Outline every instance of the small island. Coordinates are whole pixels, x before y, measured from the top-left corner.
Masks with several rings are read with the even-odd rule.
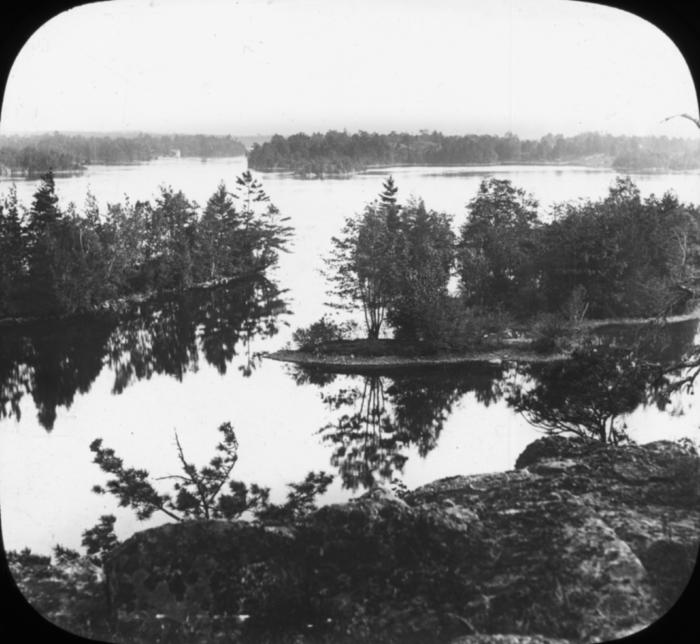
[[[402,205],[397,201],[398,188],[391,176],[385,180],[380,195],[359,214],[347,219],[339,236],[333,238],[326,269],[335,311],[360,314],[365,326],[328,315],[293,334],[295,346],[267,354],[267,358],[334,372],[356,372],[510,361],[537,363],[558,361],[602,341],[630,346],[639,341],[639,329],[652,328],[656,320],[677,321],[697,317],[700,273],[700,213],[694,205],[682,204],[673,194],[644,198],[630,178],[618,178],[606,198],[558,205],[543,218],[535,198],[505,179],[484,179],[456,236],[453,216],[428,209],[417,197]],[[624,325],[636,330],[623,340],[619,331]]]
[[[156,297],[181,293],[190,289],[215,288],[237,280],[260,278],[277,263],[280,252],[285,250],[293,232],[258,180],[247,171],[236,177],[233,192],[222,181],[202,209],[181,191],[162,185],[155,201],[129,201],[109,204],[102,212],[94,196],[88,192],[81,214],[73,202],[66,207],[60,206],[52,171],[44,174],[29,206],[19,203],[14,186],[0,201],[0,324],[15,324],[35,319],[54,319],[108,311],[116,312]]]

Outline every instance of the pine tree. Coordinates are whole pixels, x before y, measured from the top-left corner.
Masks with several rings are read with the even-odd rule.
[[[254,178],[250,171],[244,171],[236,180],[236,192],[232,196],[241,204],[238,211],[241,217],[241,222],[245,232],[245,245],[242,256],[250,258],[249,269],[255,271],[265,270],[277,263],[280,251],[286,252],[293,232],[292,228],[287,225],[289,218],[280,216],[280,211],[272,202],[264,190],[261,182]]]
[[[55,184],[53,173],[50,171],[40,177],[42,183],[34,194],[31,208],[29,212],[29,230],[34,234],[38,234],[45,229],[51,224],[59,220],[61,215],[58,205],[58,197],[55,190]]]
[[[56,312],[59,308],[60,295],[57,291],[57,255],[61,255],[59,239],[61,235],[60,226],[63,216],[58,207],[58,198],[56,194],[53,175],[51,171],[41,176],[41,183],[33,197],[33,202],[28,214],[28,224],[26,229],[28,274],[27,305],[28,310],[34,313]],[[58,265],[62,260],[58,258]]]
[[[25,276],[25,258],[24,239],[16,192],[16,188],[13,184],[0,207],[0,315],[16,314],[15,298],[22,288]]]
[[[383,208],[391,209],[395,208],[397,203],[396,193],[398,192],[398,188],[395,185],[394,180],[392,175],[389,175],[382,185],[383,190],[378,197]]]

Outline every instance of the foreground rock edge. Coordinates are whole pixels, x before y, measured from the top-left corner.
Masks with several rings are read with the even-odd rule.
[[[349,504],[326,506],[295,526],[256,526],[244,523],[196,522],[162,526],[136,533],[113,553],[106,568],[112,613],[125,617],[154,611],[176,621],[191,620],[196,614],[245,616],[247,633],[297,633],[311,641],[325,633],[330,641],[440,641],[498,634],[588,642],[614,639],[643,629],[664,614],[680,596],[696,563],[700,531],[700,460],[667,440],[643,446],[613,447],[578,439],[547,437],[533,443],[520,455],[514,471],[443,479],[417,489],[400,499],[381,487]]]

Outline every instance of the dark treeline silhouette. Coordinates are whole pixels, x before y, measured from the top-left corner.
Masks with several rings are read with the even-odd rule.
[[[203,209],[171,187],[161,187],[155,202],[143,201],[110,204],[102,214],[94,197],[89,193],[81,214],[73,204],[60,209],[52,172],[43,176],[29,209],[19,204],[13,187],[0,204],[0,317],[37,316],[89,311],[106,300],[155,291],[186,289],[192,285],[245,275],[260,274],[276,263],[280,251],[285,249],[292,232],[257,180],[247,171],[236,179],[235,189],[231,194],[222,181]]]
[[[656,169],[688,170],[700,167],[700,142],[680,138],[620,136],[590,132],[568,137],[548,134],[538,139],[521,139],[510,132],[503,136],[474,134],[459,136],[451,136],[436,132],[378,134],[363,131],[353,134],[337,131],[309,134],[300,133],[287,137],[276,135],[263,144],[255,144],[248,155],[249,168],[265,171],[292,171],[299,175],[321,177],[327,174],[342,174],[363,170],[370,166],[409,164],[442,165],[457,164],[532,163],[570,163],[579,162],[629,171]]]
[[[0,171],[22,174],[35,175],[52,170],[79,170],[88,164],[114,164],[147,161],[164,156],[200,157],[204,158],[215,157],[242,156],[246,151],[244,145],[230,136],[172,134],[166,135],[139,134],[132,136],[117,136],[71,135],[56,133],[52,134],[0,136]]]
[[[285,312],[286,306],[278,286],[264,278],[210,288],[196,288],[174,295],[132,305],[128,311],[118,314],[109,312],[67,320],[53,320],[6,327],[0,333],[0,417],[20,417],[22,398],[27,394],[33,398],[40,424],[49,431],[54,425],[58,407],[70,408],[76,393],[86,393],[106,365],[114,375],[112,393],[119,394],[132,384],[156,374],[164,374],[180,380],[186,372],[195,371],[202,359],[224,374],[234,360],[242,376],[249,376],[262,359],[254,341],[277,334],[280,315]]]

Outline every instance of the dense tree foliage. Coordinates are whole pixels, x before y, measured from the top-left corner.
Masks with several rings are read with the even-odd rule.
[[[362,131],[352,134],[337,131],[309,134],[300,133],[287,137],[276,135],[267,142],[254,145],[249,154],[249,167],[260,170],[292,171],[303,176],[319,176],[363,170],[372,165],[417,164],[440,165],[459,164],[509,163],[586,162],[596,165],[612,165],[619,170],[662,169],[687,169],[700,167],[700,143],[679,138],[618,136],[591,132],[569,137],[548,134],[537,140],[522,140],[510,132],[502,136],[472,134],[460,136],[424,131],[418,134],[398,133],[381,134]]]
[[[432,318],[439,313],[446,291],[454,256],[453,250],[454,242],[450,216],[427,209],[421,200],[411,200],[404,206],[397,205],[395,194],[397,189],[390,176],[384,183],[382,193],[358,215],[347,219],[340,237],[334,237],[332,252],[327,261],[328,275],[333,285],[333,293],[338,299],[341,307],[351,308],[361,305],[369,338],[377,339],[384,322],[389,322],[399,335],[413,339],[424,339],[432,334]]]
[[[469,304],[501,307],[522,318],[544,311],[574,319],[585,314],[595,318],[654,315],[682,311],[690,298],[695,297],[700,275],[700,214],[695,207],[682,204],[671,193],[642,199],[638,189],[629,179],[618,178],[604,199],[556,205],[550,223],[542,223],[538,216],[536,202],[508,181],[493,179],[482,182],[477,197],[470,202],[467,222],[462,227],[458,254],[462,291]]]
[[[202,282],[262,272],[277,263],[279,252],[285,250],[292,231],[257,181],[246,171],[237,180],[235,193],[229,193],[222,182],[208,202],[204,213],[180,191],[162,186],[155,201],[110,204],[105,213],[100,213],[95,197],[89,194],[81,215],[72,204],[62,210],[59,205],[52,173],[44,174],[30,207],[26,212],[18,203],[13,189],[0,205],[0,317],[8,316],[71,313],[89,310],[107,299],[138,293],[169,289],[181,290]]]
[[[467,204],[467,217],[456,240],[449,215],[427,210],[423,202],[414,198],[401,205],[396,202],[396,185],[389,177],[380,196],[357,215],[347,219],[340,235],[335,238],[327,266],[336,305],[346,309],[363,308],[368,338],[376,341],[384,324],[392,328],[395,338],[436,348],[461,349],[478,343],[499,327],[498,320],[522,325],[540,317],[535,327],[543,334],[564,332],[587,316],[595,318],[642,317],[684,312],[698,299],[700,283],[700,213],[695,206],[683,204],[672,193],[644,198],[629,178],[618,178],[605,198],[557,205],[541,219],[536,199],[507,180],[492,178],[483,180],[475,197]],[[460,281],[456,295],[447,289],[454,264]]]
[[[650,316],[666,312],[679,312],[697,287],[700,264],[700,214],[696,208],[682,204],[670,192],[659,198],[653,195],[643,200],[636,186],[628,179],[618,179],[605,199],[562,205],[556,210],[554,220],[544,228],[538,253],[540,289],[550,311],[563,311],[568,307],[575,292],[584,293],[590,317]]]
[[[79,170],[88,164],[111,164],[147,161],[163,156],[208,157],[240,156],[245,154],[245,147],[238,141],[229,136],[199,135],[158,135],[140,134],[132,136],[97,136],[54,134],[0,136],[0,171],[11,172],[34,175],[53,170]]]
[[[536,273],[537,241],[540,225],[537,210],[538,205],[534,198],[512,185],[510,181],[491,178],[481,182],[477,196],[468,204],[468,218],[462,227],[458,254],[462,289],[467,303],[492,307],[497,306],[517,310],[527,306],[532,311],[533,302],[532,298],[537,286]]]

